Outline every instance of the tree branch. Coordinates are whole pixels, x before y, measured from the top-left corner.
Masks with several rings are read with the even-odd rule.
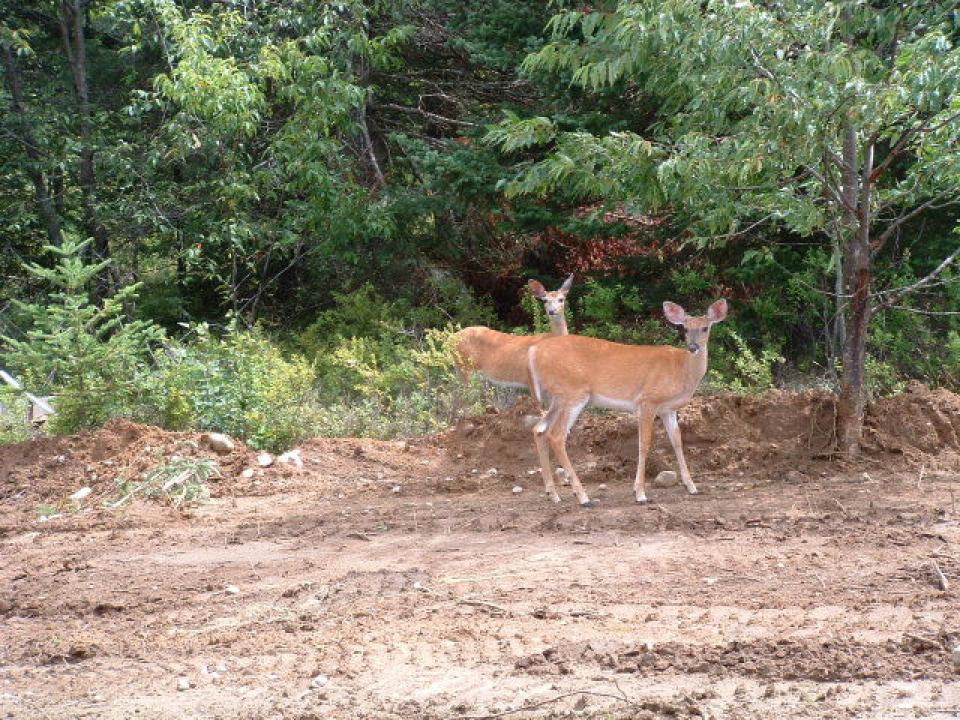
[[[957,248],[935,268],[930,273],[913,284],[896,289],[878,292],[875,296],[888,296],[876,306],[876,310],[892,307],[906,295],[923,287],[929,284],[934,280],[954,262],[960,254],[960,244]]]
[[[413,108],[391,103],[375,103],[372,107],[386,109],[390,109],[411,114],[418,114],[425,118],[436,122],[467,127],[477,127],[477,123],[472,123],[467,121],[457,120],[424,110],[420,108]]]
[[[897,229],[907,222],[928,209],[939,209],[960,204],[960,198],[939,204],[937,202],[946,196],[946,192],[941,194],[923,203],[907,213],[903,214],[891,223],[881,235],[876,238],[872,243],[872,255],[875,256],[884,246],[889,239]]]

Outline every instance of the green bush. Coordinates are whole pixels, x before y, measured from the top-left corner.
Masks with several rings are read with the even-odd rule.
[[[17,391],[4,385],[0,385],[0,445],[25,441],[30,438],[30,430],[27,420],[27,414],[29,410],[29,402]]]
[[[61,247],[48,246],[46,250],[57,259],[52,269],[33,264],[25,265],[26,271],[51,288],[43,302],[29,303],[13,301],[27,329],[24,338],[0,337],[0,341],[7,346],[6,361],[28,389],[35,393],[56,395],[56,412],[47,423],[52,432],[68,433],[99,426],[113,417],[128,415],[137,403],[141,389],[138,379],[149,365],[151,347],[164,339],[164,332],[152,322],[127,320],[123,308],[136,300],[139,285],[131,285],[106,298],[99,307],[91,298],[88,289],[110,262],[90,264],[83,258],[88,242],[78,242],[68,237]]]
[[[464,386],[455,373],[450,344],[455,330],[450,327],[439,329],[424,326],[443,323],[443,316],[437,308],[415,308],[405,301],[387,301],[369,284],[351,293],[336,294],[337,306],[320,314],[315,322],[296,340],[295,345],[313,360],[317,378],[318,419],[315,428],[316,434],[328,436],[366,436],[382,438],[416,435],[435,431],[446,426],[462,413],[478,411],[491,398],[490,391],[479,383]]]
[[[721,331],[723,336],[711,340],[710,351],[710,366],[707,377],[707,384],[710,388],[741,393],[761,393],[773,387],[774,381],[773,369],[775,365],[783,363],[784,359],[778,349],[767,346],[757,352],[750,348],[741,335],[731,326]]]
[[[246,330],[233,320],[222,337],[216,337],[204,323],[193,328],[194,337],[188,342],[168,347],[156,356],[156,367],[143,375],[144,397],[140,410],[140,417],[172,429],[216,430],[240,438],[255,448],[277,450],[286,449],[310,435],[317,416],[315,408],[314,371],[310,363],[301,356],[286,357],[259,329]]]

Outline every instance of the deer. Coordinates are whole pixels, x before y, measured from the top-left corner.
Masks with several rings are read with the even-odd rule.
[[[520,336],[504,333],[482,326],[467,327],[455,334],[454,341],[456,363],[464,382],[468,380],[472,371],[476,371],[488,380],[503,387],[528,387],[527,355],[529,348],[547,337],[569,335],[564,310],[566,298],[571,288],[574,277],[572,273],[556,291],[547,291],[540,281],[533,279],[529,281],[528,286],[534,296],[543,303],[550,325],[550,334]]]
[[[542,404],[545,396],[549,397],[549,407],[532,429],[547,495],[553,502],[561,502],[555,485],[549,453],[551,449],[564,469],[580,505],[588,508],[594,506],[583,487],[566,451],[568,435],[587,405],[636,413],[639,429],[639,454],[634,490],[636,503],[648,503],[645,488],[645,464],[650,448],[655,417],[660,418],[675,453],[683,485],[691,495],[698,492],[685,461],[677,413],[693,396],[707,370],[710,328],[727,316],[727,300],[721,299],[711,304],[704,316],[689,316],[680,305],[667,301],[662,306],[667,321],[684,329],[686,347],[629,345],[581,336],[548,337],[530,346],[528,353],[528,382],[536,399]]]

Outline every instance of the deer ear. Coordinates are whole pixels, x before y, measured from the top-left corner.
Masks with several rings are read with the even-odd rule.
[[[574,279],[574,275],[570,274],[559,289],[559,292],[561,292],[565,295],[569,293]]]
[[[663,303],[664,315],[669,322],[676,325],[684,325],[686,318],[686,314],[684,309],[679,304],[667,301]]]
[[[545,288],[542,283],[535,279],[531,279],[528,283],[528,287],[534,296],[539,299],[543,299],[546,293]]]
[[[720,322],[727,316],[728,308],[726,299],[720,299],[712,304],[707,311],[707,318],[712,323]]]

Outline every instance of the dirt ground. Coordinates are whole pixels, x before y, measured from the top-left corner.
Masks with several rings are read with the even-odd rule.
[[[960,718],[960,660],[950,654],[960,642],[960,513],[960,396],[918,387],[870,407],[865,457],[853,464],[830,456],[833,403],[818,393],[700,397],[680,414],[688,460],[702,494],[688,496],[678,481],[648,483],[649,507],[631,502],[637,428],[625,416],[590,414],[581,419],[569,451],[597,508],[580,509],[566,486],[560,506],[547,502],[522,407],[472,419],[439,436],[390,442],[352,439],[312,440],[300,448],[306,466],[257,467],[256,454],[242,447],[218,460],[223,476],[211,482],[213,502],[183,511],[146,500],[105,508],[117,495],[116,478],[134,479],[174,455],[212,456],[193,436],[118,421],[95,433],[0,448],[0,718],[213,719],[568,717],[605,718]],[[674,466],[669,443],[658,427],[648,477]],[[937,585],[934,562],[950,581],[946,592]],[[68,496],[86,485],[94,492],[79,502]]]

